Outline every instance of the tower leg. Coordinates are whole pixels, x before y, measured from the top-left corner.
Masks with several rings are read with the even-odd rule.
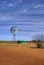
[[[15,34],[13,34],[13,42],[15,42],[16,41]]]

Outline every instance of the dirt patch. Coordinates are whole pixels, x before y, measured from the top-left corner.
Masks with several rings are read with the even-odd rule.
[[[15,46],[17,47],[13,46],[0,46],[0,65],[44,65],[44,49],[39,49],[33,48],[29,48],[22,46]]]

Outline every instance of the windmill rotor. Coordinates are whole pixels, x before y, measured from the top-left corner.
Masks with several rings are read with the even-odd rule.
[[[10,32],[11,30],[11,33],[15,34],[16,30],[16,27],[11,27]]]
[[[11,29],[10,30],[13,35],[13,41],[17,41],[16,40],[15,36],[17,31],[18,31],[20,30],[16,27],[11,27]]]

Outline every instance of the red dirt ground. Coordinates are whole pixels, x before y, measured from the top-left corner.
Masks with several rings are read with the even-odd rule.
[[[28,48],[20,46],[14,47],[16,46],[0,46],[0,65],[44,65],[44,49],[30,48]]]

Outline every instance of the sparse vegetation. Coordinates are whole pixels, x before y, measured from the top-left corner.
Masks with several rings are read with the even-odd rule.
[[[39,48],[43,48],[43,47],[44,35],[38,35],[34,36],[34,41],[38,49]]]

